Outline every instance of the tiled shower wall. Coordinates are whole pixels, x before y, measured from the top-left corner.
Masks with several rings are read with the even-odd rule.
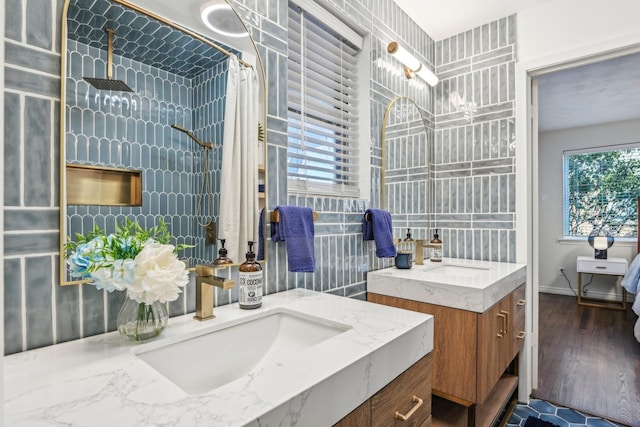
[[[434,167],[434,210],[432,216],[433,228],[440,228],[445,256],[496,261],[515,262],[515,99],[514,71],[516,56],[516,19],[513,15],[437,42],[435,61],[440,82],[436,89]]]
[[[192,131],[206,141],[221,141],[226,81],[226,61],[220,62],[209,70],[200,73],[192,79],[114,55],[115,79],[126,81],[133,89],[132,93],[98,91],[83,80],[83,76],[93,75],[94,63],[105,57],[106,51],[70,39],[67,46],[69,75],[67,81],[66,159],[70,163],[96,166],[134,168],[142,173],[142,206],[98,206],[68,205],[67,210],[67,236],[85,235],[96,226],[112,234],[117,224],[121,224],[127,219],[134,220],[146,228],[155,227],[160,217],[166,222],[176,243],[197,246],[183,250],[180,255],[191,260],[192,266],[214,256],[214,247],[205,245],[204,228],[196,226],[196,221],[205,222],[210,219],[211,205],[219,196],[217,173],[211,171],[219,157],[220,147],[205,151],[183,133],[170,127],[175,124]],[[77,298],[69,310],[56,313],[57,320],[72,327],[64,331],[68,339],[97,334],[116,328],[116,316],[126,297],[122,292],[106,293],[87,285],[67,298]],[[193,300],[185,301],[185,295],[192,295],[194,285],[190,284],[177,300],[170,304],[171,314],[182,314],[194,308]],[[200,196],[201,182],[207,177],[211,198]],[[205,172],[203,158],[206,154],[209,166]],[[210,114],[205,125],[203,118],[204,114]],[[119,70],[127,71],[120,76]],[[78,280],[69,276],[67,280]]]
[[[64,311],[91,313],[92,306],[81,307],[77,297],[78,287],[60,287],[57,282],[58,248],[58,121],[60,108],[59,97],[59,25],[63,0],[5,0],[6,21],[5,40],[5,198],[4,202],[5,226],[4,264],[5,268],[5,352],[12,353],[48,345],[74,338],[70,319],[58,315]],[[306,205],[314,208],[320,216],[316,226],[317,271],[313,274],[289,273],[286,269],[285,249],[282,243],[268,242],[268,262],[266,270],[267,293],[302,287],[362,299],[366,296],[366,271],[390,265],[390,261],[375,259],[373,242],[362,242],[361,217],[366,207],[380,207],[381,125],[386,106],[397,94],[413,98],[423,111],[430,141],[434,140],[435,118],[434,91],[419,80],[406,80],[397,62],[386,53],[386,44],[395,39],[410,50],[431,68],[435,68],[436,45],[415,23],[390,0],[337,0],[331,2],[342,16],[347,16],[372,35],[371,80],[371,201],[288,194],[286,180],[286,83],[287,63],[286,28],[288,3],[283,0],[267,2],[252,0],[236,1],[241,14],[249,24],[265,66],[268,85],[268,207],[284,204]],[[237,293],[218,293],[220,305],[237,299]],[[417,232],[427,235],[426,226]],[[443,220],[439,212],[433,219]],[[397,238],[403,230],[396,227]]]

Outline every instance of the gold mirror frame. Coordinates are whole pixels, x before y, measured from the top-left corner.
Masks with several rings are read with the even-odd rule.
[[[59,158],[60,237],[59,248],[60,252],[59,261],[59,281],[61,286],[82,284],[91,282],[91,279],[67,280],[67,269],[65,253],[65,243],[67,239],[67,193],[66,124],[66,106],[67,50],[68,32],[67,23],[70,0],[64,0],[61,21],[61,34],[60,97],[61,103],[59,127],[59,139],[60,143]],[[258,167],[264,183],[264,191],[260,205],[266,208],[268,182],[267,165],[267,112],[268,88],[264,64],[256,44],[247,25],[238,12],[228,0],[224,0],[231,8],[247,32],[250,42],[254,49],[258,76],[260,85],[261,123],[260,133],[262,145],[262,163]],[[124,0],[109,0],[112,2],[148,16],[173,29],[180,31],[229,56],[232,54],[200,34],[188,29],[144,8]],[[265,244],[264,251],[264,263],[267,259],[267,250]],[[246,66],[251,66],[240,59],[240,63]],[[112,168],[101,168],[109,173]],[[132,186],[139,185],[137,181],[132,181]],[[236,263],[228,266],[236,266],[241,263]]]
[[[405,96],[399,96],[395,98],[388,104],[384,114],[381,135],[381,172],[380,176],[381,190],[381,209],[387,209],[386,173],[387,167],[387,143],[386,139],[387,135],[387,126],[388,126],[391,113],[398,102],[403,101],[407,101],[415,107],[422,120],[425,134],[428,136],[428,130],[424,122],[424,117],[420,108],[416,102],[412,98]],[[425,148],[426,159],[425,159],[428,169],[427,173],[430,173],[430,149],[427,144]],[[426,197],[426,210],[425,214],[428,214],[430,210],[429,197]]]

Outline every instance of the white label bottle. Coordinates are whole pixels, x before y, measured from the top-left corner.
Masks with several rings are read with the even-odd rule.
[[[252,249],[254,242],[248,242],[249,249],[247,253],[245,262],[239,266],[239,305],[241,309],[255,309],[261,307],[262,303],[263,289],[263,273],[261,265],[255,261],[255,255]]]

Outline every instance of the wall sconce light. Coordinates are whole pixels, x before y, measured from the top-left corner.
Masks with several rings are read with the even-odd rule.
[[[437,85],[438,81],[438,77],[430,70],[426,67],[416,58],[405,49],[400,46],[397,42],[394,41],[388,44],[387,52],[397,58],[404,66],[405,76],[410,79],[415,75],[419,76],[431,86]]]
[[[614,237],[609,235],[604,236],[592,234],[588,236],[588,242],[591,247],[594,248],[594,258],[606,260],[607,258],[607,251],[614,243]]]

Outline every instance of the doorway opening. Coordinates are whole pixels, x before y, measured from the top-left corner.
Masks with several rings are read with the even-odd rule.
[[[566,152],[627,144],[640,143],[640,98],[637,94],[640,83],[640,54],[636,48],[605,54],[529,72],[531,83],[531,125],[533,260],[532,265],[534,336],[532,370],[533,396],[595,415],[630,425],[640,420],[640,376],[634,367],[640,355],[640,345],[633,336],[633,325],[637,317],[630,310],[617,312],[603,308],[577,306],[577,277],[576,260],[578,256],[593,256],[593,250],[584,238],[566,236],[564,212],[567,204],[563,183],[565,179],[563,157]],[[621,288],[614,277],[595,276],[587,288],[591,295],[604,299],[620,299]],[[617,239],[608,256],[623,258],[630,262],[636,254],[636,239]]]

